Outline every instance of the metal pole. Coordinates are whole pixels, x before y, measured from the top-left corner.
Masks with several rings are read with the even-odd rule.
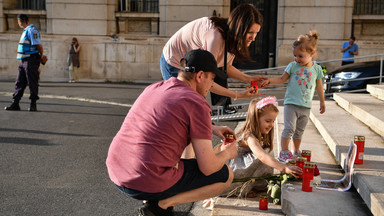
[[[383,73],[382,75],[383,69],[383,55],[381,55],[380,60],[381,58],[380,63],[380,78],[379,83],[381,86],[382,82],[382,77]]]

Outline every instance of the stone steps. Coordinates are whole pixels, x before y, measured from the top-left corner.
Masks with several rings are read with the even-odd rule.
[[[347,153],[348,147],[351,141],[353,141],[355,135],[360,135],[365,136],[365,151],[363,164],[354,164],[353,184],[356,189],[364,201],[370,209],[373,215],[384,215],[384,132],[384,101],[381,100],[384,96],[383,86],[379,86],[369,85],[368,90],[372,94],[356,94],[340,93],[334,94],[334,101],[326,101],[326,113],[322,115],[318,113],[319,101],[313,101],[310,118],[328,145],[330,150],[341,165]]]

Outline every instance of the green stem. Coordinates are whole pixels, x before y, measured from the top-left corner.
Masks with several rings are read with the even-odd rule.
[[[233,183],[238,182],[246,182],[252,180],[258,181],[259,180],[264,180],[268,181],[273,180],[280,180],[280,175],[266,175],[268,176],[256,177],[251,177],[239,178],[233,179]]]

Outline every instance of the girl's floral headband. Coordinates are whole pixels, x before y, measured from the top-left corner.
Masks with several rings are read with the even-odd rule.
[[[278,107],[278,103],[276,97],[272,96],[267,96],[269,97],[266,97],[257,102],[256,107],[258,108],[256,109],[261,109],[265,106],[269,104],[271,104],[275,106],[276,107]]]

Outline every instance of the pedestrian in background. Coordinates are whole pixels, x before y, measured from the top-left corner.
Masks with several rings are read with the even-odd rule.
[[[214,56],[218,64],[229,77],[245,83],[249,83],[253,80],[259,81],[265,78],[260,76],[251,76],[243,73],[232,65],[235,56],[239,60],[250,60],[248,48],[255,39],[261,28],[263,22],[263,18],[259,11],[251,4],[241,4],[231,11],[229,18],[213,17],[205,17],[197,19],[188,23],[176,32],[168,41],[164,47],[160,60],[160,68],[164,81],[172,77],[176,77],[180,68],[179,62],[187,52],[194,49],[202,49],[211,52]],[[212,105],[221,105],[225,106],[225,112],[229,113],[234,112],[228,106],[231,102],[230,98],[238,99],[239,98],[250,98],[262,95],[250,89],[240,92],[231,91],[227,87],[227,78],[222,79],[217,77],[211,91],[220,97],[212,96]],[[223,98],[219,96],[227,96]],[[225,104],[221,104],[222,100]]]
[[[351,36],[348,42],[344,42],[342,46],[341,51],[343,54],[342,66],[343,65],[350,64],[354,63],[354,59],[349,59],[347,58],[352,58],[356,55],[358,55],[358,46],[355,42],[355,37],[353,36]]]
[[[19,14],[17,17],[19,27],[24,29],[20,39],[17,51],[17,59],[21,59],[18,68],[18,74],[15,85],[15,91],[13,95],[13,103],[9,107],[5,107],[6,110],[12,111],[16,111],[20,110],[19,102],[23,96],[25,88],[28,84],[30,91],[30,95],[29,99],[31,100],[29,111],[37,111],[36,101],[39,99],[38,93],[39,81],[39,69],[40,63],[45,63],[49,59],[43,54],[44,52],[40,37],[40,34],[38,30],[34,25],[30,23],[28,16],[25,14]]]
[[[300,147],[304,131],[309,119],[310,111],[315,90],[316,91],[320,101],[320,112],[322,115],[325,111],[325,102],[322,79],[324,77],[322,67],[314,62],[313,63],[313,58],[316,54],[317,48],[317,42],[319,38],[319,34],[312,29],[309,34],[301,35],[294,42],[292,47],[295,61],[291,62],[286,68],[284,73],[281,77],[271,78],[266,81],[269,84],[283,84],[288,81],[287,89],[285,94],[284,105],[284,129],[281,136],[281,150],[278,159],[283,162],[294,159],[297,157],[301,156]],[[292,151],[289,150],[289,144],[292,137],[293,145]]]
[[[72,42],[69,48],[68,65],[70,71],[69,72],[69,82],[73,82],[78,81],[78,69],[80,66],[79,58],[80,46],[78,41],[76,37],[72,37]]]

